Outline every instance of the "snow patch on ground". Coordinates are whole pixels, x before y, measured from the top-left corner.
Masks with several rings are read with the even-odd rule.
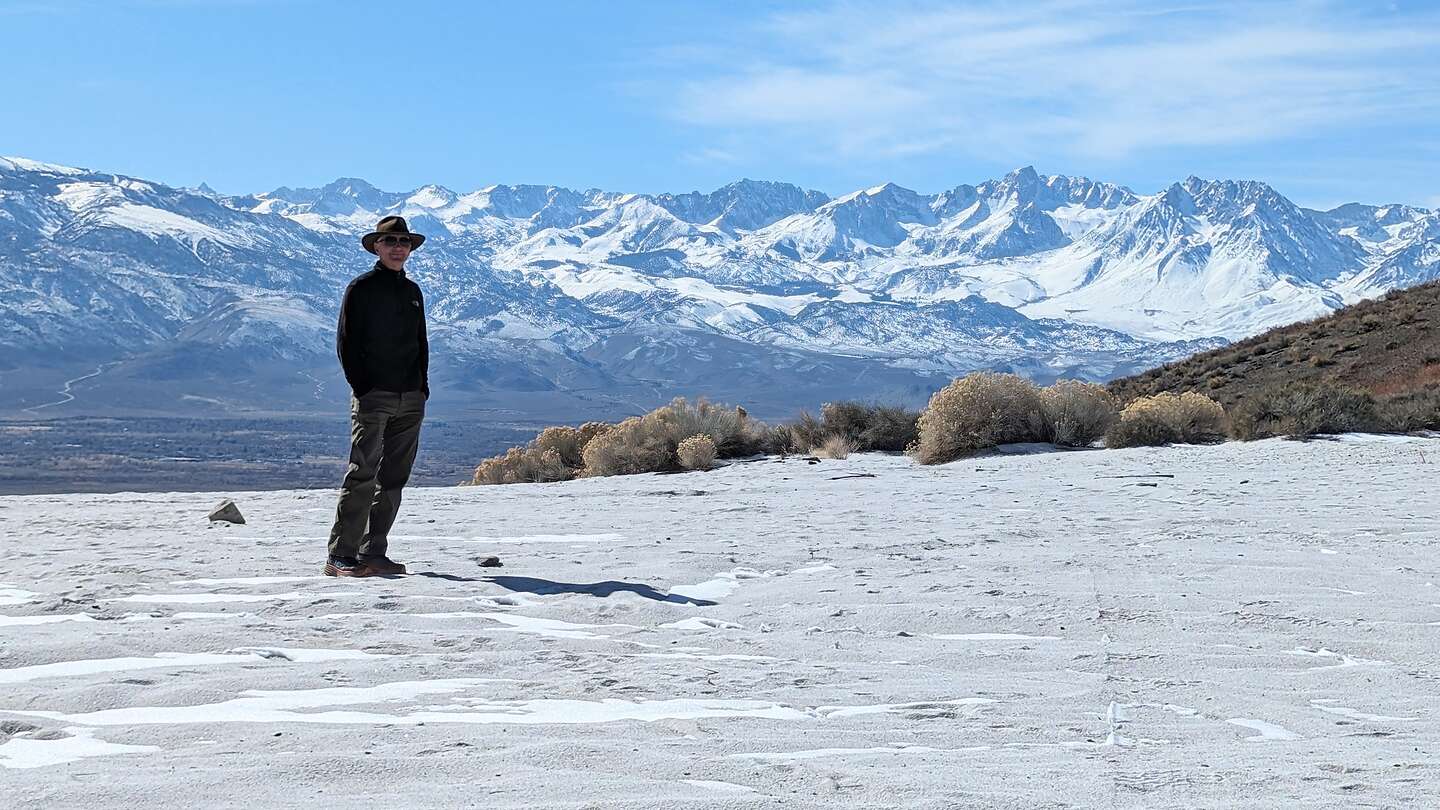
[[[599,533],[597,534],[545,534],[514,536],[448,536],[426,535],[400,535],[391,537],[391,542],[466,542],[488,544],[520,544],[524,545],[586,543],[618,543],[625,539],[623,535],[612,533]]]
[[[747,786],[729,782],[710,780],[699,780],[687,779],[681,781],[692,786],[724,793],[758,793],[755,789]]]
[[[742,625],[718,619],[703,617],[693,617],[659,625],[661,628],[691,631],[704,631],[720,629],[732,630],[739,630],[744,629]]]
[[[119,602],[170,604],[245,603],[254,603],[272,601],[289,601],[316,598],[331,598],[339,596],[364,596],[364,591],[343,591],[305,592],[293,591],[284,593],[264,594],[187,593],[153,594],[138,594],[106,600]]]
[[[43,594],[30,591],[7,585],[0,585],[0,605],[19,605],[37,601]]]
[[[746,568],[737,568],[731,571],[716,573],[712,579],[697,584],[672,586],[669,593],[698,600],[717,601],[735,592],[740,586],[741,580],[771,577],[784,572],[766,571],[764,572]],[[811,570],[824,570],[817,566]]]
[[[74,614],[43,615],[31,616],[14,616],[0,615],[0,627],[29,626],[70,622],[93,622],[97,620],[87,614]]]
[[[85,659],[0,669],[0,684],[13,684],[48,678],[62,678],[138,670],[223,665],[270,660],[283,660],[295,662],[312,662],[352,660],[385,657],[356,650],[326,650],[279,648],[238,648],[220,653],[193,653],[171,652],[158,653],[150,657],[124,657],[101,659]]]
[[[927,634],[929,638],[944,640],[992,641],[1060,640],[1059,636],[1040,636],[1015,633],[985,633],[950,634]]]
[[[889,714],[910,711],[931,711],[949,706],[976,706],[995,703],[992,699],[976,697],[939,701],[857,706],[823,706],[816,709],[818,715],[828,718],[839,718],[879,714]]]
[[[777,660],[769,656],[760,656],[740,654],[702,654],[686,652],[669,652],[667,653],[638,653],[635,657],[663,659],[677,659],[719,661],[752,661],[756,662]]]
[[[1302,739],[1301,736],[1275,724],[1262,720],[1246,718],[1233,718],[1226,721],[1228,723],[1257,731],[1258,735],[1244,738],[1248,741],[1286,741]]]
[[[321,581],[330,579],[322,575],[305,576],[269,576],[251,577],[183,579],[172,581],[170,585],[259,585],[282,584],[309,581]]]
[[[833,748],[813,749],[785,752],[767,752],[735,754],[731,757],[768,762],[784,762],[810,760],[819,758],[906,754],[926,754],[941,753],[942,749],[916,745],[900,745],[863,748]],[[971,750],[988,750],[987,746]]]
[[[1413,721],[1419,718],[1380,715],[1363,712],[1343,706],[1331,705],[1338,702],[1332,699],[1317,699],[1311,701],[1311,706],[1321,711],[1355,720],[1371,722],[1404,722]]]
[[[214,703],[185,706],[141,706],[71,714],[47,711],[12,711],[16,715],[45,718],[91,726],[238,723],[299,723],[353,725],[409,725],[437,723],[526,725],[610,723],[624,721],[690,720],[738,717],[803,721],[811,716],[805,711],[766,701],[686,698],[633,701],[612,698],[596,701],[566,699],[543,699],[500,702],[476,700],[464,711],[419,710],[400,714],[366,712],[350,708],[333,711],[300,711],[338,706],[352,707],[375,703],[408,701],[423,695],[460,693],[491,683],[486,679],[463,679],[399,682],[373,687],[343,687],[286,691],[248,690],[243,697]]]
[[[94,738],[94,729],[73,727],[63,730],[67,736],[57,737],[31,738],[25,735],[16,735],[0,746],[0,767],[16,769],[36,768],[67,764],[89,758],[128,754],[148,753],[162,751],[156,746],[112,743]]]
[[[507,625],[503,628],[497,628],[497,632],[513,632],[534,634],[556,638],[579,639],[609,639],[608,635],[588,632],[593,629],[606,628],[633,629],[638,630],[639,626],[620,624],[605,625],[595,624],[578,624],[558,620],[498,613],[480,613],[476,616]]]

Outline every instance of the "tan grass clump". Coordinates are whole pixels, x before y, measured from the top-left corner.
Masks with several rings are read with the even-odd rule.
[[[589,422],[579,427],[557,426],[545,428],[534,440],[523,446],[511,448],[501,455],[483,461],[477,466],[471,484],[541,483],[570,480],[578,476],[583,460],[583,448],[593,437],[609,430],[613,426],[600,422]]]
[[[610,430],[613,426],[603,422],[586,422],[579,427],[557,426],[545,428],[532,442],[532,446],[542,450],[554,450],[568,468],[577,469],[583,466],[583,448],[594,437]]]
[[[851,442],[843,436],[835,435],[830,435],[823,440],[821,444],[810,449],[810,453],[818,458],[840,460],[848,458],[853,449]]]
[[[543,483],[569,480],[575,477],[575,470],[564,463],[559,453],[552,449],[542,449],[532,446],[511,448],[503,455],[485,460],[476,469],[471,483],[484,484]]]
[[[753,453],[754,438],[748,430],[751,422],[743,409],[714,404],[702,398],[692,403],[682,396],[642,417],[650,421],[652,428],[672,440],[676,446],[684,439],[699,434],[710,436],[716,445],[718,457],[726,458]]]
[[[631,417],[622,421],[611,430],[592,439],[584,448],[582,475],[589,477],[645,473],[674,469],[679,464],[675,452],[679,442],[671,442],[667,433],[657,429],[655,420],[648,414],[643,417]]]
[[[978,372],[957,380],[934,394],[918,419],[918,439],[908,450],[922,464],[944,463],[1005,443],[1044,441],[1048,439],[1043,403],[1038,388],[1031,382],[1013,374]]]
[[[1112,448],[1143,446],[1157,446],[1175,443],[1210,443],[1224,440],[1226,421],[1224,410],[1217,401],[1198,393],[1188,392],[1180,395],[1164,393],[1153,396],[1137,398],[1122,410],[1118,419],[1105,436],[1106,446]]]
[[[1052,441],[1058,445],[1074,447],[1087,447],[1105,435],[1118,416],[1118,402],[1102,385],[1072,380],[1062,380],[1042,390],[1041,397],[1045,418],[1050,428]]]
[[[710,470],[714,465],[717,451],[714,441],[708,435],[700,434],[684,440],[677,446],[677,457],[680,464],[685,470]]]
[[[733,458],[765,451],[771,440],[771,429],[750,419],[743,409],[713,404],[701,399],[693,403],[678,397],[670,403],[642,416],[626,419],[612,429],[596,436],[586,444],[582,454],[584,477],[680,470],[678,449],[681,442],[695,435],[708,435],[714,444],[717,458]]]

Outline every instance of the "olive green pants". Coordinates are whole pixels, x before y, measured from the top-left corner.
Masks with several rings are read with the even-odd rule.
[[[383,556],[387,554],[389,532],[396,518],[403,488],[408,481],[416,455],[425,408],[425,395],[419,391],[404,392],[372,391],[351,400],[352,424],[350,458],[329,540],[328,552],[331,557]]]

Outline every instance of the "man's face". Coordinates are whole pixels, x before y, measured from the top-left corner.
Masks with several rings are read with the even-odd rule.
[[[396,271],[401,270],[412,249],[410,237],[387,235],[377,239],[375,246],[381,261],[387,268]]]

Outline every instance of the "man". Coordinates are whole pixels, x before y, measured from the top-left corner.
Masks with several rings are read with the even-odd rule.
[[[350,282],[342,299],[337,332],[337,352],[352,393],[350,459],[329,540],[325,575],[344,577],[405,574],[405,566],[388,559],[388,534],[394,522],[417,451],[419,434],[428,396],[428,350],[423,297],[418,286],[406,276],[404,266],[412,251],[424,243],[424,235],[410,233],[403,217],[386,216],[360,241],[365,250],[379,256],[374,268]]]

